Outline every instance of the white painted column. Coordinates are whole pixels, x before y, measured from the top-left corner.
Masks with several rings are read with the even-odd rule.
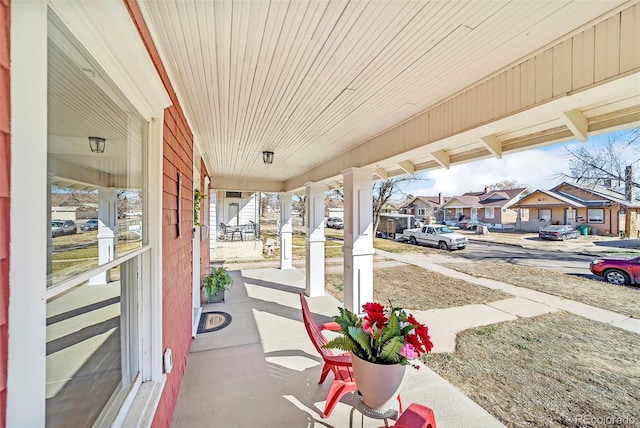
[[[320,183],[306,183],[306,221],[307,225],[306,234],[306,295],[310,297],[325,295],[325,246],[324,223],[324,201],[325,185]]]
[[[373,242],[373,210],[372,193],[373,171],[357,168],[352,168],[343,172],[344,178],[344,283],[344,307],[355,313],[361,313],[363,304],[373,301],[373,257],[374,253]]]
[[[99,189],[98,214],[98,230],[97,234],[98,246],[98,264],[102,265],[114,260],[116,254],[117,230],[117,190],[113,188]],[[89,285],[107,284],[111,280],[109,271],[104,271],[89,280]]]
[[[292,237],[293,233],[292,216],[292,193],[280,193],[280,222],[281,226],[280,233],[280,269],[292,269]]]

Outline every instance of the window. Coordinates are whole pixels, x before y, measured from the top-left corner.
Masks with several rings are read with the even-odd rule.
[[[604,209],[588,209],[587,212],[587,222],[590,223],[604,223]]]
[[[538,212],[538,218],[539,220],[550,221],[551,219],[551,209],[539,209]]]
[[[488,219],[493,219],[494,217],[494,207],[485,207],[485,218]]]
[[[240,198],[242,197],[242,193],[241,192],[231,191],[227,191],[225,194],[227,198]]]
[[[41,184],[48,186],[48,211],[42,214],[52,226],[43,245],[47,247],[46,362],[46,426],[78,426],[111,425],[114,408],[119,409],[132,389],[140,371],[140,321],[138,315],[141,271],[140,267],[149,253],[145,251],[147,215],[146,205],[147,183],[145,176],[147,123],[128,100],[55,14],[50,11],[47,56],[48,75],[47,86],[48,117],[47,162],[48,181]],[[104,153],[91,152],[88,141],[89,136],[105,138]],[[96,228],[90,226],[91,219],[98,224]]]
[[[418,216],[426,216],[426,208],[418,208],[417,213]]]

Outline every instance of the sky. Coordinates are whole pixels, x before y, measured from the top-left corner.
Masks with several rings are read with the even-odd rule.
[[[521,185],[528,186],[531,190],[542,189],[550,189],[564,180],[556,175],[562,172],[568,172],[568,163],[566,147],[595,146],[606,142],[617,133],[612,133],[589,138],[587,142],[583,143],[576,140],[556,145],[505,155],[500,159],[494,158],[452,166],[448,171],[444,168],[419,174],[427,180],[415,182],[402,187],[404,194],[410,193],[416,196],[435,196],[441,192],[446,196],[456,196],[467,192],[484,190],[484,186],[492,184],[505,180],[517,180]],[[632,159],[638,159],[636,154]],[[630,152],[629,158],[633,157]]]

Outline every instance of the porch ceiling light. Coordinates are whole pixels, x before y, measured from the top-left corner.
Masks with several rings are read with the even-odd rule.
[[[263,162],[266,164],[272,164],[273,162],[274,153],[271,151],[264,151],[262,152],[263,156]]]
[[[104,153],[105,147],[105,139],[100,137],[88,137],[89,141],[89,145],[92,153]]]

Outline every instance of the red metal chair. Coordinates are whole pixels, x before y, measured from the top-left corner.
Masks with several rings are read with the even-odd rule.
[[[335,331],[339,330],[339,325],[334,322],[326,323],[318,326],[311,314],[304,294],[300,292],[300,298],[302,309],[303,320],[308,334],[314,346],[323,359],[324,364],[319,383],[322,384],[330,371],[334,373],[334,379],[328,394],[322,418],[327,418],[340,400],[342,396],[357,389],[353,375],[351,357],[350,353],[345,353],[337,355],[330,349],[322,348],[328,341],[322,332],[325,330],[330,330]]]
[[[396,422],[391,428],[437,428],[434,414],[432,409],[423,405],[415,403],[412,403],[400,416]]]

